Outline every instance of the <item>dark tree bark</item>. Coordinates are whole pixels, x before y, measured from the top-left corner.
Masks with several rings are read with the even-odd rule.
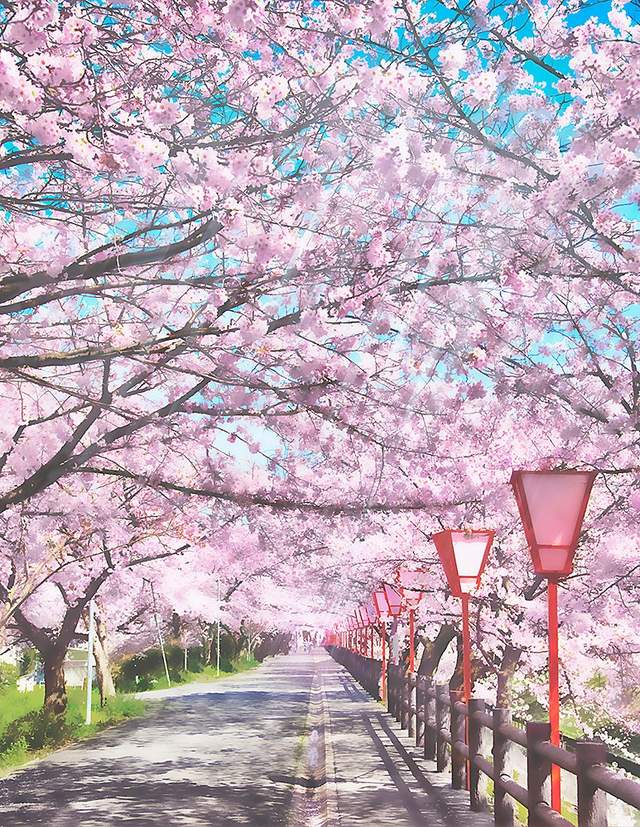
[[[449,687],[451,691],[463,690],[464,683],[463,670],[463,646],[462,635],[459,633],[455,633],[456,641],[456,662],[454,670],[449,682]],[[473,672],[473,665],[472,663],[472,674]]]
[[[56,715],[64,714],[67,704],[66,688],[64,674],[64,662],[67,651],[72,641],[77,635],[77,625],[89,603],[109,575],[110,570],[108,568],[90,582],[84,594],[68,607],[62,623],[57,631],[37,626],[28,619],[20,609],[16,609],[13,616],[14,621],[23,636],[37,648],[43,664],[45,683],[45,694],[44,709]]]
[[[513,701],[513,679],[519,664],[523,649],[506,644],[498,672],[497,691],[497,698],[496,705],[501,708],[510,708]]]
[[[436,637],[433,641],[424,641],[424,649],[418,670],[418,675],[432,678],[446,650],[457,633],[456,628],[448,624],[443,624]]]
[[[64,670],[64,662],[68,646],[55,646],[45,651],[39,651],[43,661],[45,688],[44,710],[54,715],[60,715],[65,712],[67,704],[66,684]]]
[[[257,660],[261,661],[270,656],[274,656],[278,654],[286,654],[289,650],[291,643],[291,633],[277,632],[264,637],[262,641],[257,646],[254,652],[254,656]]]

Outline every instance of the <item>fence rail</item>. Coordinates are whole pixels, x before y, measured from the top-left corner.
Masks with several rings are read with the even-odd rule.
[[[548,723],[528,722],[523,730],[513,725],[510,710],[498,708],[489,713],[483,699],[471,698],[468,705],[462,701],[462,692],[452,691],[445,685],[436,685],[425,677],[405,673],[401,666],[387,664],[387,709],[423,750],[425,759],[435,761],[437,772],[450,771],[452,788],[469,790],[470,809],[479,812],[488,810],[487,778],[494,783],[494,823],[500,827],[513,827],[515,822],[514,799],[528,811],[528,827],[574,827],[570,822],[550,807],[547,800],[552,763],[577,777],[577,806],[579,827],[608,827],[606,794],[640,810],[640,783],[623,777],[607,767],[608,749],[604,743],[575,740],[573,753],[550,744],[550,727]],[[332,656],[349,671],[373,698],[380,700],[381,662],[339,647],[328,647]],[[527,787],[522,786],[509,776],[510,752],[514,744],[525,748],[527,757]],[[492,734],[492,761],[482,754],[483,741],[487,732]]]

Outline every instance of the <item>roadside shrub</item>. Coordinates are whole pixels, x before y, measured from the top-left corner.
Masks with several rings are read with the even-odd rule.
[[[155,688],[155,684],[165,677],[163,658],[160,649],[150,649],[145,652],[125,658],[119,662],[115,671],[115,682],[117,690],[127,692],[144,691]],[[172,683],[181,683],[184,679],[181,673],[183,650],[178,647],[168,647],[167,654],[169,673]]]
[[[34,648],[26,648],[22,653],[19,665],[19,672],[21,676],[32,673],[36,668],[38,664],[38,651]]]
[[[17,679],[19,675],[19,671],[17,667],[8,663],[0,663],[0,691],[1,691],[7,688],[16,686]]]
[[[63,744],[70,739],[73,733],[73,726],[67,722],[65,716],[58,716],[42,709],[30,713],[9,723],[0,739],[0,753],[6,753],[12,749],[18,744],[23,744],[28,751],[37,750],[47,747],[54,747]]]
[[[4,751],[0,751],[0,768],[9,767],[22,763],[28,759],[28,748],[25,740],[22,738],[12,744]]]

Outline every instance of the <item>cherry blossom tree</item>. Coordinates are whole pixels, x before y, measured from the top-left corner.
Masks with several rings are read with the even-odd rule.
[[[432,671],[459,626],[428,541],[438,526],[486,523],[499,532],[492,567],[474,607],[480,670],[501,699],[510,696],[515,664],[533,688],[542,687],[544,624],[507,480],[513,466],[586,466],[600,471],[573,579],[563,593],[563,638],[576,657],[564,659],[565,692],[579,705],[605,704],[610,715],[636,716],[625,680],[640,669],[633,639],[638,585],[638,328],[637,177],[638,91],[637,28],[622,3],[578,8],[569,3],[447,2],[428,10],[419,2],[133,2],[113,6],[32,1],[5,4],[0,17],[1,190],[0,359],[0,625],[34,642],[45,658],[47,707],[65,708],[61,661],[94,594],[109,637],[104,652],[150,644],[143,577],[156,582],[164,623],[176,612],[189,623],[210,622],[217,575],[222,578],[225,622],[236,631],[249,622],[287,633],[298,624],[330,625],[406,558],[427,565],[435,586],[420,608],[428,669]]]

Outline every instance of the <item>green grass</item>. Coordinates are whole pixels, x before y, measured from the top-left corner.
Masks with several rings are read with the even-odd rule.
[[[85,715],[86,693],[80,688],[69,688],[68,693],[68,707],[65,715],[59,718],[45,715],[42,709],[44,694],[43,687],[37,687],[32,691],[21,693],[14,686],[0,691],[0,773],[4,773],[64,745],[90,737],[106,727],[143,714],[145,710],[145,703],[128,695],[119,695],[109,700],[105,707],[100,707],[98,690],[92,692],[92,724],[85,725]]]
[[[171,669],[171,682],[172,687],[189,683],[199,682],[206,683],[218,680],[236,674],[248,671],[257,667],[260,663],[252,658],[248,660],[243,657],[221,666],[219,677],[215,666],[204,666],[201,671],[188,671],[180,670],[177,674]],[[143,691],[150,691],[168,688],[166,677],[164,673],[153,679],[153,684],[148,689]]]
[[[128,692],[120,692],[100,708],[98,689],[92,691],[92,722],[90,726],[85,725],[86,692],[80,686],[67,689],[68,705],[65,715],[59,718],[44,715],[42,708],[44,697],[44,688],[39,686],[28,692],[19,692],[16,686],[4,686],[0,691],[0,776],[36,758],[41,757],[62,746],[90,737],[106,727],[116,724],[124,720],[144,714],[146,707],[145,701],[136,698]],[[215,666],[204,666],[201,671],[172,670],[172,686],[195,682],[210,682],[255,668],[258,664],[256,660],[243,658],[223,663],[218,677]],[[155,672],[145,683],[145,689],[164,689],[168,686],[164,673]],[[135,685],[127,685],[126,690],[136,691]]]
[[[528,820],[528,809],[518,802],[512,799],[516,823],[523,826],[527,824]],[[572,824],[578,826],[577,814],[575,808],[563,799],[561,807],[561,815]],[[492,779],[486,779],[488,799],[493,803],[495,787]],[[523,779],[520,778],[517,769],[513,769],[512,778],[516,783],[523,784]]]

